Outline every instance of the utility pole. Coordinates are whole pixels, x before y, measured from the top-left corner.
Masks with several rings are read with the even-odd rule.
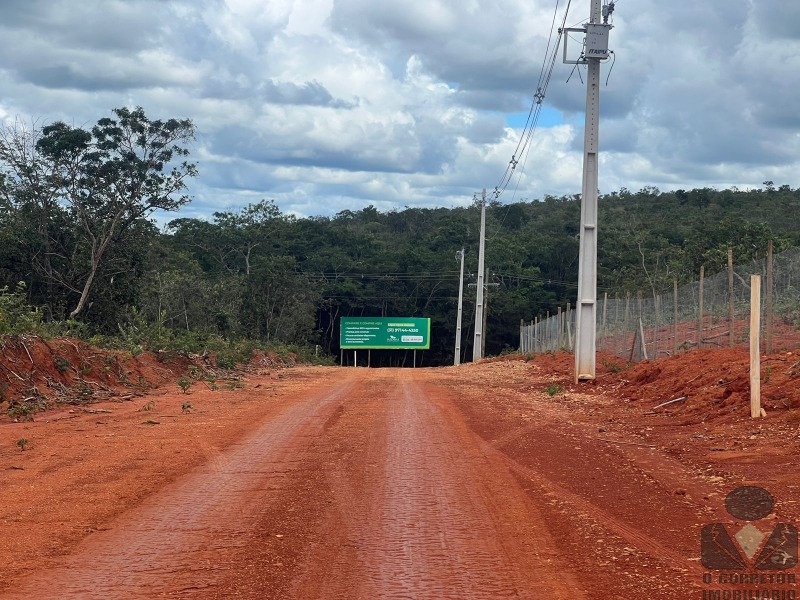
[[[566,61],[566,35],[564,49],[565,63],[588,64],[584,143],[583,176],[582,189],[578,294],[576,310],[575,382],[594,379],[596,370],[596,315],[597,275],[598,158],[600,79],[600,61],[608,58],[609,18],[614,9],[614,1],[601,8],[601,0],[591,0],[590,19],[585,28],[576,29],[585,33],[584,52],[577,61]],[[577,31],[571,28],[564,31]]]
[[[485,356],[485,350],[486,346],[488,314],[489,295],[488,292],[491,286],[497,287],[501,284],[494,282],[489,282],[490,274],[488,267],[484,269],[483,285],[484,289],[483,295],[482,322],[481,351],[481,357]],[[477,287],[478,283],[472,283],[467,285],[470,287]]]
[[[459,290],[457,316],[455,344],[454,359],[454,365],[460,365],[461,359],[461,331],[462,317],[463,295],[464,260],[465,255],[465,251],[463,248],[456,256],[460,258],[460,269]]]
[[[488,266],[485,269],[484,286],[483,311],[483,321],[481,355],[482,357],[486,356],[486,343],[488,327],[489,288],[493,286],[497,287],[501,284],[494,282],[489,282],[490,276],[490,272]]]
[[[478,276],[477,287],[475,322],[473,349],[473,362],[476,362],[482,358],[483,320],[484,269],[485,226],[486,190],[483,188],[482,197],[478,263],[477,278]]]
[[[483,317],[482,324],[481,351],[481,357],[486,357],[486,341],[487,335],[488,315],[489,293],[488,287],[489,271],[487,266],[484,273],[484,287],[483,308],[482,313]]]

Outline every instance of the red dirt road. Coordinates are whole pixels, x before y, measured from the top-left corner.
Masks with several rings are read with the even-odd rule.
[[[223,416],[215,416],[211,396],[194,395],[199,415],[187,415],[184,425],[175,424],[169,449],[138,466],[155,479],[148,483],[116,470],[129,498],[107,514],[97,515],[96,498],[84,497],[85,507],[54,504],[55,521],[49,534],[34,527],[42,517],[0,507],[0,554],[13,574],[0,582],[0,598],[249,598],[342,599],[615,598],[632,594],[644,598],[700,597],[699,530],[706,523],[730,520],[721,504],[728,489],[747,479],[735,468],[727,471],[701,457],[664,451],[673,440],[655,435],[644,443],[631,443],[619,409],[607,398],[566,393],[553,398],[541,391],[553,374],[521,361],[442,369],[295,369],[284,382],[253,376]],[[68,436],[51,422],[26,425],[35,447],[15,455],[0,453],[3,462],[33,460],[25,470],[9,472],[20,489],[41,484],[55,499],[80,485],[62,473],[62,488],[47,485],[55,455],[35,463],[36,435]],[[787,478],[776,490],[776,519],[798,522],[797,487]],[[214,449],[193,458],[183,471],[153,469],[152,461],[170,463],[176,450],[197,446]],[[142,435],[140,414],[114,416],[114,424],[136,449]],[[101,442],[85,458],[96,474],[115,462]],[[27,558],[16,555],[12,538],[30,523],[34,535]],[[776,471],[797,474],[797,454],[771,457]],[[67,525],[86,518],[98,524],[93,533],[77,535]],[[59,552],[42,552],[45,542],[62,544]],[[139,449],[150,454],[163,440]]]

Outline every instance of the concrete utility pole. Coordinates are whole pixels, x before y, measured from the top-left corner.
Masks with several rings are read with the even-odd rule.
[[[485,188],[482,193],[481,216],[478,266],[477,275],[478,279],[477,284],[476,308],[473,350],[473,362],[479,361],[482,357],[483,320],[484,269],[485,226],[486,191]]]
[[[488,267],[485,268],[484,285],[483,311],[483,322],[481,352],[482,357],[486,356],[486,343],[488,327],[489,290],[491,286],[497,287],[501,284],[494,282],[490,282],[490,272]]]
[[[489,292],[488,288],[489,274],[488,266],[484,272],[484,290],[482,316],[483,316],[482,323],[481,352],[481,357],[486,356],[486,344],[488,320],[488,316]]]
[[[501,284],[494,282],[489,282],[490,276],[490,272],[488,266],[484,269],[483,288],[484,286],[483,298],[483,305],[482,312],[483,316],[482,321],[481,352],[481,357],[485,356],[487,332],[489,297],[489,287],[493,286],[497,287]],[[477,287],[478,283],[472,283],[467,286],[470,287]]]
[[[459,290],[457,316],[455,344],[454,359],[454,365],[459,365],[461,361],[461,331],[462,317],[463,295],[464,260],[465,255],[465,251],[463,248],[457,255],[460,259],[460,269]]]
[[[588,65],[584,147],[580,240],[578,297],[576,311],[575,382],[594,379],[596,370],[596,328],[597,264],[598,171],[600,87],[600,61],[608,58],[608,39],[611,26],[607,21],[614,9],[613,1],[601,8],[601,0],[591,0],[590,20],[584,29],[577,29],[585,32],[584,54],[576,61],[566,61],[566,35],[564,51],[566,62]]]

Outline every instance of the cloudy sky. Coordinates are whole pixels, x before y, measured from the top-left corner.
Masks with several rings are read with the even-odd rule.
[[[62,120],[87,127],[119,106],[142,106],[151,118],[190,117],[199,129],[193,155],[201,172],[189,189],[195,199],[182,215],[208,217],[216,210],[235,209],[263,198],[274,199],[283,211],[303,215],[331,215],[343,210],[469,205],[475,192],[496,186],[514,152],[538,82],[557,0],[34,0],[3,0],[0,4],[0,119]],[[629,188],[759,187],[766,179],[800,188],[800,3],[795,0],[706,0],[686,3],[663,0],[618,0],[610,44],[617,57],[606,86],[611,61],[603,65],[600,192]],[[580,193],[585,70],[580,74],[558,60],[528,153],[501,202]],[[573,0],[566,25],[581,25],[589,14],[589,0]],[[566,0],[559,0],[557,20],[562,20]]]

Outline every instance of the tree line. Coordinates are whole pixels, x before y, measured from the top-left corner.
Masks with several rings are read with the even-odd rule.
[[[208,219],[176,218],[162,232],[153,222],[154,211],[176,211],[189,202],[187,183],[198,167],[188,159],[195,128],[189,119],[152,120],[140,109],[121,108],[88,130],[57,123],[42,126],[13,123],[0,128],[0,283],[4,296],[37,308],[44,322],[63,323],[80,335],[137,338],[150,348],[171,343],[198,350],[214,339],[315,346],[338,357],[338,322],[342,316],[420,316],[432,319],[431,349],[424,358],[426,364],[452,363],[458,291],[458,251],[467,249],[462,352],[471,357],[475,288],[479,226],[480,204],[450,208],[410,208],[380,213],[371,205],[357,211],[344,210],[331,217],[294,218],[268,199],[233,210],[216,212]],[[800,242],[795,224],[800,204],[800,190],[765,182],[756,189],[698,189],[663,192],[651,186],[634,193],[624,189],[600,196],[598,287],[615,291],[671,289],[672,281],[694,281],[702,264],[708,272],[723,270],[729,246],[741,260],[762,256],[771,238],[778,249]],[[518,345],[518,323],[576,299],[580,196],[574,195],[488,205],[486,260],[491,286],[488,290],[487,354],[496,354]],[[396,364],[404,359],[399,352],[375,353],[373,364]]]

